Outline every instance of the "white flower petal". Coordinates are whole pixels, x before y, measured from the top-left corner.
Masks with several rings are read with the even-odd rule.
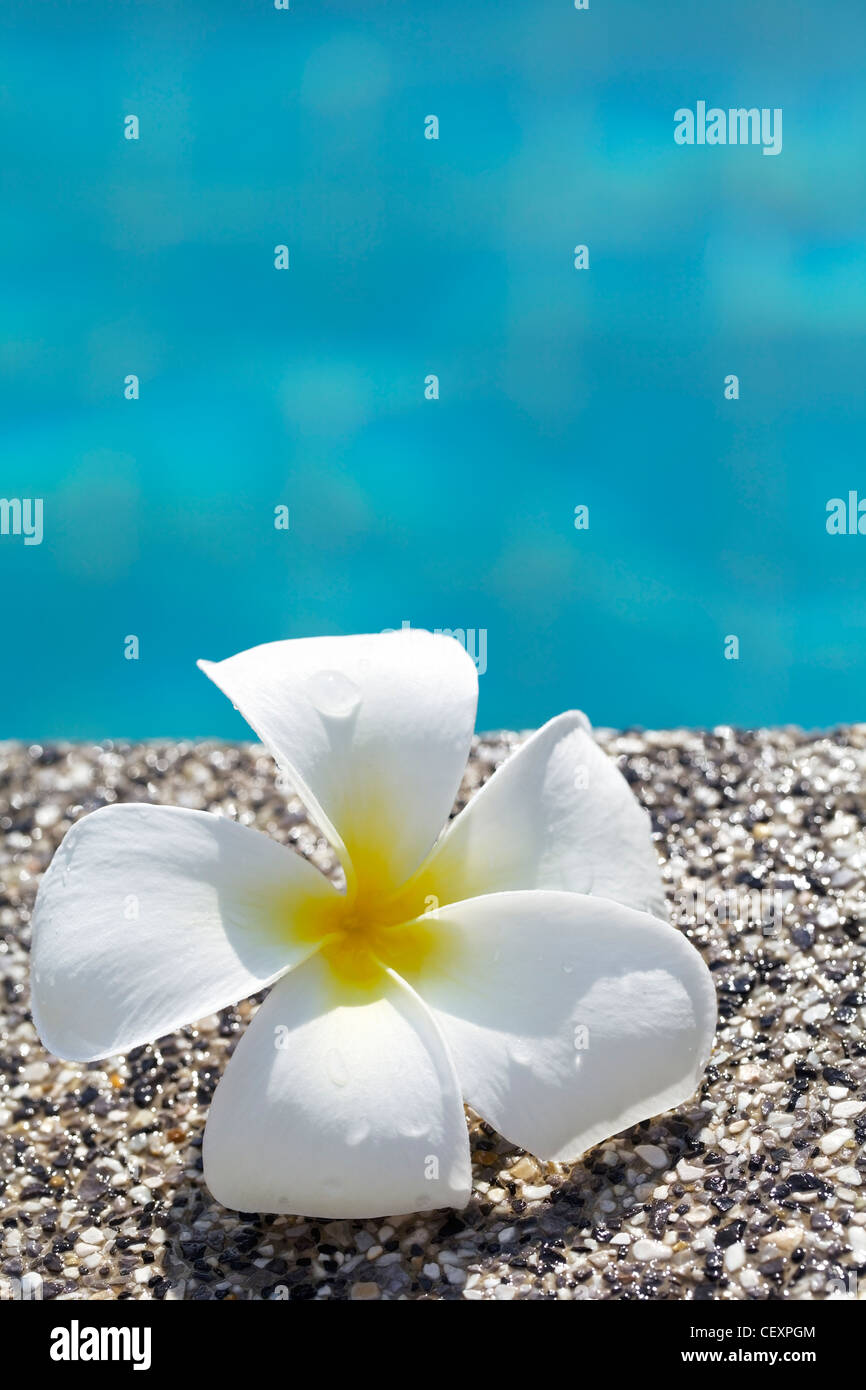
[[[477,674],[471,658],[456,640],[418,629],[384,634],[290,640],[262,645],[217,663],[199,662],[202,669],[227,695],[270,749],[341,854],[345,869],[378,889],[405,880],[428,852],[450,811],[465,767],[472,736],[477,695]]]
[[[216,1091],[207,1121],[203,1153],[205,1178],[215,1197],[226,1206],[249,1211],[281,1212],[337,1218],[367,1218],[465,1204],[472,1188],[467,1128],[454,1065],[431,1015],[404,982],[387,976],[380,998],[338,990],[322,957],[315,956],[276,985],[241,1040]]]
[[[136,804],[106,807],[84,817],[68,831],[40,885],[34,914],[31,970],[34,1024],[47,1049],[71,1061],[100,1058],[156,1038],[257,991],[309,954],[314,945],[293,932],[294,913],[334,899],[337,891],[312,865],[262,834],[218,816],[192,810]]]
[[[555,718],[530,737],[496,772],[452,822],[416,877],[415,898],[433,896],[443,904],[499,891],[535,889],[563,890],[606,897],[662,918],[668,914],[649,819],[615,765],[595,743],[580,712],[570,712]]]
[[[541,1158],[569,1160],[630,1125],[681,1104],[694,1093],[711,1049],[716,1015],[715,990],[707,967],[685,937],[668,925],[606,899],[556,892],[502,893],[443,907],[434,919],[441,945],[421,968],[404,973],[434,1013],[453,1056],[466,1100],[507,1138]]]

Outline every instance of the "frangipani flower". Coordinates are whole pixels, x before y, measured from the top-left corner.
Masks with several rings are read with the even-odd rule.
[[[393,634],[274,642],[202,668],[243,713],[332,843],[346,877],[343,891],[298,854],[251,829],[211,813],[149,805],[112,805],[86,816],[68,832],[41,884],[33,920],[33,1019],[46,1048],[69,1060],[93,1060],[132,1048],[273,985],[242,1038],[213,1097],[204,1140],[204,1176],[216,1198],[231,1208],[334,1217],[378,1216],[467,1203],[472,1186],[464,1099],[509,1140],[544,1159],[569,1160],[638,1120],[680,1104],[694,1092],[709,1053],[716,1019],[714,985],[697,951],[662,917],[664,900],[646,815],[577,712],[563,714],[540,729],[503,764],[437,840],[460,785],[474,726],[478,679],[473,662],[455,640],[410,629]],[[139,906],[134,921],[122,909],[132,898]]]

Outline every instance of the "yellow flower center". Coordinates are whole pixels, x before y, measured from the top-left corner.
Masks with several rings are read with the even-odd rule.
[[[320,956],[328,965],[337,984],[365,993],[382,988],[385,982],[384,969],[391,968],[398,974],[411,976],[440,957],[445,946],[432,913],[439,904],[436,898],[422,893],[420,885],[412,884],[398,893],[382,890],[383,875],[368,874],[361,889],[350,896],[335,895],[331,901],[311,900],[299,909],[296,902],[279,914],[281,930],[297,941],[320,944]]]
[[[416,973],[434,952],[437,944],[434,924],[420,920],[407,923],[381,924],[374,915],[369,917],[362,915],[348,915],[332,939],[322,946],[322,955],[339,981],[360,988],[373,988],[380,982],[382,969],[387,966],[402,975]]]

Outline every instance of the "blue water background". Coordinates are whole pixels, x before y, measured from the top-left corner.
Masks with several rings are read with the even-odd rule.
[[[826,500],[866,488],[866,8],[856,0],[826,6],[747,0],[722,5],[595,0],[581,13],[568,0],[345,3],[298,0],[283,14],[267,0],[39,2],[0,9],[2,496],[44,498],[44,544],[0,536],[3,625],[0,737],[244,736],[245,725],[193,665],[272,638],[417,626],[487,631],[478,726],[531,726],[575,704],[599,724],[830,723],[866,718],[866,537],[827,535]],[[673,112],[696,103],[783,108],[783,151],[675,146]],[[127,113],[141,118],[140,141],[122,139]],[[126,374],[140,375],[141,400],[123,399]],[[590,270],[572,268],[576,243],[590,246]],[[278,243],[290,246],[291,270],[273,269]],[[740,400],[723,399],[726,374],[739,375]],[[290,531],[273,529],[276,505],[290,507]],[[423,139],[426,115],[439,115],[440,140]],[[440,400],[424,400],[427,374],[440,376]],[[590,529],[573,528],[575,505],[590,507]],[[140,660],[123,659],[126,635],[139,636]],[[726,635],[739,636],[740,660],[724,660]]]

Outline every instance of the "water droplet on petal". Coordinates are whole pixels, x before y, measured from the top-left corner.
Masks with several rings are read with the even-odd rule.
[[[75,849],[75,844],[67,848],[64,844],[58,852],[63,868],[63,882],[66,883],[72,870],[72,862]]]
[[[336,718],[345,718],[352,714],[360,705],[362,694],[360,687],[350,678],[340,671],[327,670],[316,672],[307,680],[307,692],[312,703],[319,712],[327,717]]]
[[[518,1041],[510,1045],[509,1052],[511,1059],[516,1065],[523,1066],[530,1066],[532,1062],[532,1055],[531,1050],[528,1045],[520,1041]]]
[[[370,1125],[364,1120],[360,1120],[351,1126],[346,1136],[346,1143],[351,1146],[356,1146],[364,1142],[370,1133]]]
[[[341,1053],[336,1049],[330,1049],[326,1055],[325,1062],[328,1077],[335,1086],[343,1087],[347,1084],[349,1077],[345,1061]]]
[[[564,973],[569,974],[573,972],[573,965],[569,964],[564,964],[562,968],[563,968]]]
[[[397,1128],[399,1133],[408,1138],[417,1139],[425,1137],[430,1131],[430,1125],[422,1121],[414,1121],[410,1119],[400,1118],[397,1122]]]

